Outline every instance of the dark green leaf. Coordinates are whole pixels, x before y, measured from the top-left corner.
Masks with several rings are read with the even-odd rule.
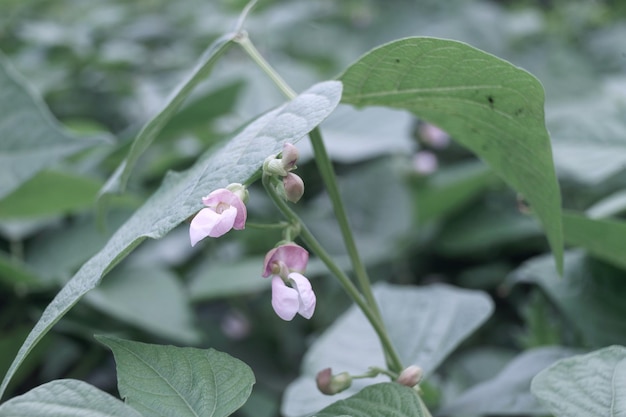
[[[384,45],[371,51],[354,64],[340,77],[345,86],[342,102],[360,106],[386,106],[409,110],[425,120],[440,127],[487,162],[496,173],[527,199],[542,222],[559,268],[562,264],[563,242],[560,212],[560,194],[553,164],[549,138],[544,119],[544,91],[538,80],[528,73],[494,56],[459,42],[432,38],[408,38]]]
[[[119,392],[126,402],[147,416],[156,417],[226,417],[242,406],[250,395],[255,379],[251,369],[244,363],[224,353],[211,349],[182,348],[171,346],[153,345],[128,341],[112,337],[98,336],[97,339],[113,350],[117,366]]]

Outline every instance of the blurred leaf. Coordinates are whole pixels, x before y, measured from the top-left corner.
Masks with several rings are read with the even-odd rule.
[[[0,280],[11,287],[16,291],[22,292],[26,290],[38,289],[46,287],[40,278],[31,270],[30,266],[16,258],[10,256],[4,252],[0,251]]]
[[[10,65],[4,56],[0,54],[0,199],[5,197],[38,172],[64,158],[90,147],[103,143],[102,141],[84,138],[77,138],[64,131],[53,117],[41,99],[26,82]]]
[[[167,270],[155,267],[121,267],[115,269],[101,285],[86,295],[85,301],[102,312],[125,322],[136,326],[155,335],[179,342],[189,344],[198,343],[200,336],[193,323],[193,314],[190,307],[188,297],[176,276]]]
[[[210,73],[214,65],[225,51],[233,44],[233,33],[221,37],[210,45],[192,71],[182,83],[174,91],[158,113],[146,123],[135,139],[131,148],[125,160],[122,164],[123,168],[119,176],[112,176],[113,182],[109,181],[101,192],[108,193],[124,189],[138,159],[149,146],[197,85]]]
[[[251,369],[244,363],[224,353],[211,349],[180,348],[172,346],[152,345],[97,335],[97,339],[112,350],[116,360],[118,376],[118,388],[121,396],[129,404],[147,416],[158,416],[195,417],[199,416],[216,417],[228,416],[244,404],[251,392],[255,379]]]
[[[269,288],[271,280],[262,278],[263,257],[249,257],[235,262],[220,262],[213,259],[207,259],[193,268],[189,275],[189,291],[193,301],[206,300],[217,298],[240,295]]]
[[[466,290],[440,284],[422,287],[384,285],[376,285],[375,294],[391,339],[405,365],[415,364],[423,368],[426,374],[433,372],[454,349],[489,317],[493,309],[492,301],[482,292]],[[323,407],[340,398],[345,398],[367,385],[380,382],[382,378],[362,380],[355,380],[351,388],[333,397],[322,395],[315,387],[315,374],[325,368],[330,367],[336,372],[362,373],[370,366],[385,367],[384,354],[374,330],[358,308],[353,306],[316,340],[304,357],[301,376],[289,385],[283,400],[282,412],[289,417],[305,415]]]
[[[596,203],[586,211],[587,215],[592,219],[615,216],[620,214],[626,211],[626,189],[612,194]]]
[[[426,416],[420,403],[419,396],[415,391],[408,387],[395,383],[382,383],[366,387],[358,393],[345,400],[341,400],[325,408],[319,412],[314,414],[314,417],[335,417],[339,416],[362,417],[369,417],[373,416],[382,417],[419,417]]]
[[[201,198],[210,191],[227,185],[232,182],[244,183],[256,174],[267,156],[279,152],[285,142],[296,142],[322,121],[336,107],[341,95],[341,83],[330,81],[315,85],[286,104],[260,117],[249,125],[217,152],[209,151],[190,169],[181,173],[172,173],[166,177],[159,189],[112,237],[101,251],[85,263],[48,306],[22,347],[5,377],[0,391],[0,395],[17,368],[31,349],[66,312],[87,292],[97,286],[103,276],[126,256],[146,238],[159,239],[202,207]]]
[[[88,416],[109,417],[142,417],[142,414],[118,399],[103,391],[85,382],[70,379],[54,380],[39,386],[24,394],[11,399],[0,406],[0,417],[84,417]]]
[[[561,360],[535,377],[532,382],[531,390],[547,407],[550,412],[556,417],[569,417],[622,416],[626,414],[626,398],[624,394],[626,390],[626,348],[622,346],[611,346],[591,353]]]
[[[99,189],[102,184],[97,180],[78,174],[56,171],[41,171],[26,182],[19,188],[0,201],[0,219],[43,217],[52,216],[87,209],[93,205]]]
[[[565,357],[571,356],[574,352],[568,349],[559,347],[544,347],[523,352],[515,358],[497,375],[492,379],[476,385],[463,393],[436,413],[445,416],[506,415],[545,415],[545,410],[531,394],[530,389],[531,379],[539,372],[556,361]]]
[[[626,269],[626,222],[612,219],[592,219],[580,214],[572,212],[564,212],[563,217],[564,233],[566,243],[584,248],[591,254],[616,266]]]
[[[559,277],[549,256],[536,257],[525,263],[512,274],[511,279],[517,283],[533,283],[539,285],[566,318],[584,337],[585,344],[597,347],[612,344],[626,344],[626,302],[626,282],[623,277],[623,271],[593,260],[580,251],[568,251],[565,257],[565,268],[563,278]]]
[[[386,106],[408,110],[444,130],[487,162],[495,172],[529,201],[544,227],[559,269],[562,265],[563,243],[560,210],[560,194],[553,164],[548,132],[545,127],[544,112],[544,91],[538,80],[528,73],[494,56],[459,42],[432,38],[408,38],[384,45],[371,51],[354,64],[340,77],[345,86],[342,102],[360,106]]]
[[[482,163],[471,162],[463,164],[458,164],[438,171],[426,179],[426,183],[419,186],[416,191],[416,209],[419,220],[422,224],[434,219],[440,218],[452,212],[459,210],[480,193],[496,181],[492,171]]]

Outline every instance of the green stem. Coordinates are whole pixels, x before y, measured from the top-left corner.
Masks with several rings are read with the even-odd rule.
[[[368,303],[364,299],[356,287],[342,269],[338,267],[331,257],[313,235],[299,217],[280,196],[270,182],[270,176],[263,175],[262,182],[268,194],[282,213],[290,222],[300,225],[300,235],[311,251],[317,255],[327,267],[331,273],[335,275],[344,289],[360,308],[373,327],[381,342],[384,351],[390,362],[388,365],[393,371],[400,372],[403,368],[401,361],[390,339],[382,322],[379,317]]]
[[[284,229],[289,226],[289,224],[285,222],[273,223],[267,224],[250,222],[246,222],[246,227],[257,229],[265,230],[272,229]]]

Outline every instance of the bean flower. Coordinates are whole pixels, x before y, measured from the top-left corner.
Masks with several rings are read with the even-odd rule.
[[[272,276],[272,306],[277,315],[282,319],[287,321],[292,320],[297,313],[309,320],[313,315],[316,303],[316,298],[309,280],[301,273],[305,270],[309,255],[305,249],[294,243],[288,243],[279,246],[268,252],[265,258],[263,277]]]
[[[196,216],[192,219],[189,230],[191,245],[194,246],[201,240],[207,237],[220,237],[232,229],[239,230],[244,230],[247,216],[247,212],[244,200],[247,192],[241,184],[232,184],[227,187],[215,190],[205,197],[202,198],[202,202],[206,207],[199,211]]]

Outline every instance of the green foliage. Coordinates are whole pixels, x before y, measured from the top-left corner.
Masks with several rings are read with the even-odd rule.
[[[545,127],[544,114],[544,91],[538,80],[528,73],[502,60],[462,43],[434,38],[410,38],[393,42],[375,49],[348,68],[340,78],[345,83],[342,101],[357,106],[386,106],[408,110],[429,122],[437,125],[490,164],[491,168],[528,200],[542,222],[560,271],[562,264],[563,243],[560,210],[561,205],[559,188],[554,170],[548,132]]]
[[[246,364],[226,354],[210,349],[180,348],[172,346],[152,345],[128,341],[112,337],[98,336],[97,339],[111,348],[116,359],[118,375],[118,384],[120,393],[127,403],[147,416],[172,417],[195,417],[200,415],[214,417],[226,417],[242,406],[249,396],[255,381],[252,371]]]
[[[365,417],[374,415],[382,417],[391,417],[412,416],[419,417],[426,416],[422,409],[417,393],[413,390],[409,388],[398,384],[387,383],[385,384],[378,384],[365,388],[357,394],[345,400],[339,401],[325,408],[313,416],[318,417],[329,417],[342,416]]]
[[[581,355],[559,361],[554,365],[538,374],[533,380],[531,390],[544,403],[555,417],[612,416],[618,416],[626,413],[626,401],[622,393],[626,391],[626,349],[622,346],[611,346],[585,355]]]

